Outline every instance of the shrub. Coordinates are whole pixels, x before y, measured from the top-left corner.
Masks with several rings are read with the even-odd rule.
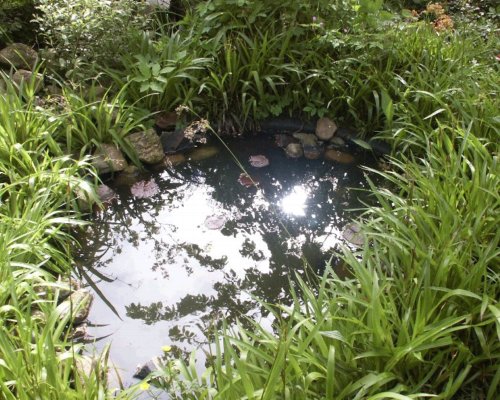
[[[101,66],[116,65],[119,61],[120,55],[128,52],[129,44],[134,32],[147,26],[148,18],[145,13],[144,3],[133,0],[37,0],[36,7],[41,14],[35,19],[39,26],[39,33],[48,49],[45,53],[47,58],[53,66],[67,72],[70,76],[75,74],[85,76],[85,68],[90,68],[89,64],[96,63]]]

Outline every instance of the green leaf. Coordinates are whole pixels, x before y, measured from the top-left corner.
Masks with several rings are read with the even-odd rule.
[[[367,150],[371,150],[373,149],[371,145],[367,142],[361,139],[355,138],[350,140],[352,141],[352,142],[361,147]]]

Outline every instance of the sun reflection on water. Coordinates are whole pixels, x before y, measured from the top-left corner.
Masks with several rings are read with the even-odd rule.
[[[281,200],[280,204],[283,211],[287,214],[298,216],[305,216],[306,214],[307,201],[309,192],[305,187],[298,185],[294,186],[291,192]]]

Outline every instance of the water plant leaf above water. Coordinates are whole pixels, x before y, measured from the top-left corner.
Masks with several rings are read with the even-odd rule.
[[[267,157],[263,155],[252,155],[254,156],[250,156],[249,161],[252,166],[258,168],[264,167],[269,165],[269,161]]]
[[[154,179],[147,181],[141,181],[137,182],[131,186],[131,192],[135,197],[140,198],[147,198],[151,197],[155,195],[159,192],[159,188]]]

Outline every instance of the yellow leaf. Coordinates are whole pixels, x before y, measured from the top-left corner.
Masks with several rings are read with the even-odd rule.
[[[150,384],[147,382],[145,381],[141,383],[139,387],[140,387],[140,389],[145,391],[149,389],[150,388]]]
[[[166,352],[170,352],[172,349],[172,347],[168,345],[163,346],[161,347],[162,351]]]

